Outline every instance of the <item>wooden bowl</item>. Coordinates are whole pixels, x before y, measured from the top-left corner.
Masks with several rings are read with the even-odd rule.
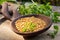
[[[26,16],[21,16],[13,20],[11,26],[12,24],[13,31],[18,34],[23,36],[24,37],[28,38],[26,37],[32,37],[40,34],[44,32],[50,28],[52,24],[52,20],[48,17],[44,15],[24,15]],[[37,18],[39,18],[45,21],[47,25],[46,26],[44,29],[33,32],[25,33],[20,32],[16,29],[15,22],[19,19],[27,17],[32,17],[33,16]]]

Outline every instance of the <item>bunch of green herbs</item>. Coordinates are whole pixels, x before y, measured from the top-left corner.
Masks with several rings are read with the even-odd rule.
[[[52,6],[50,5],[48,4],[50,3],[44,4],[33,3],[27,7],[24,5],[20,5],[19,8],[19,12],[21,15],[25,15],[36,14],[41,14],[51,17],[52,21],[56,23],[59,22],[60,22],[60,19],[58,18],[60,15],[58,12],[53,12],[52,10]]]

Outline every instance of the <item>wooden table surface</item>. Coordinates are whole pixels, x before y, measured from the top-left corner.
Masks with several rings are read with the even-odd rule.
[[[53,31],[53,27],[54,23],[49,30],[42,34],[30,39],[24,39],[23,36],[17,34],[12,31],[11,26],[11,21],[3,19],[2,20],[3,16],[0,15],[0,40],[60,40],[60,23],[57,23],[57,24],[59,27],[59,31],[55,38],[53,39],[51,38],[47,35],[48,33]],[[57,7],[53,7],[53,11],[57,11],[60,12],[59,8],[60,9],[60,6],[58,9]]]
[[[12,31],[11,26],[11,21],[3,19],[0,19],[0,40],[60,40],[60,23],[57,23],[58,26],[59,24],[59,31],[55,38],[53,39],[51,38],[47,35],[48,33],[53,31],[53,27],[54,23],[49,30],[42,34],[30,39],[24,39],[23,36],[17,34]],[[2,16],[2,18],[3,18],[3,17]]]

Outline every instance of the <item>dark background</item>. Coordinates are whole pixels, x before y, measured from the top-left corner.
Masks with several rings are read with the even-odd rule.
[[[46,3],[50,2],[51,5],[60,6],[60,0],[34,0],[34,1],[42,4],[46,4]],[[31,0],[16,0],[18,1],[27,2],[31,2]]]

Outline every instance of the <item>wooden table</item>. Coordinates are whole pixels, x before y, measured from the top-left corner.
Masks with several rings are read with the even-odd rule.
[[[11,21],[5,19],[1,19],[2,18],[4,17],[2,17],[0,18],[0,40],[60,40],[60,23],[57,23],[58,26],[59,24],[59,30],[58,34],[57,34],[55,39],[50,38],[47,34],[48,34],[48,33],[53,31],[53,27],[54,23],[49,30],[42,34],[30,39],[24,39],[23,36],[17,34],[12,31],[11,26]]]
[[[40,35],[37,36],[35,37],[30,39],[24,39],[23,36],[19,35],[13,32],[11,28],[11,21],[5,19],[2,19],[4,17],[0,15],[0,40],[60,40],[60,23],[57,23],[57,25],[59,25],[59,31],[58,34],[56,35],[56,38],[53,39],[48,36],[47,34],[50,32],[52,32],[53,31],[53,26],[54,24],[51,26],[51,28],[47,31],[46,32]],[[56,11],[59,10],[58,12],[60,12],[60,10],[59,10],[60,7],[58,8],[57,7],[53,7],[53,11]],[[2,20],[1,19],[2,19]]]

